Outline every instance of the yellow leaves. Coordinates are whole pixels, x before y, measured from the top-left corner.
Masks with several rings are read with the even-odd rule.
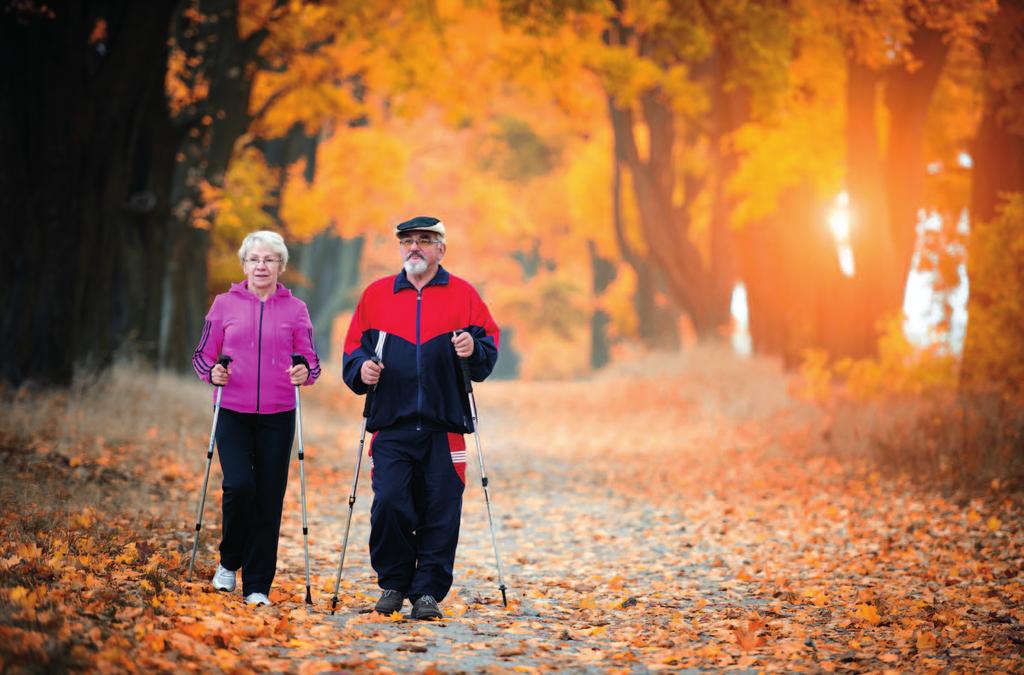
[[[804,590],[802,594],[804,597],[809,599],[812,604],[818,607],[823,607],[829,605],[829,599],[823,588],[819,587],[812,587]]]
[[[24,604],[26,600],[29,600],[30,590],[22,586],[18,586],[8,591],[8,597],[11,602],[19,604]]]
[[[999,517],[992,515],[984,521],[985,527],[990,531],[994,532],[999,530],[1003,523]],[[973,508],[966,514],[967,522],[972,525],[976,525],[982,521],[983,516],[974,509]]]
[[[138,557],[138,551],[134,542],[132,542],[124,547],[121,554],[114,559],[115,562],[121,564],[129,564],[134,562]]]
[[[822,349],[805,349],[802,354],[803,358],[799,369],[800,377],[791,382],[791,393],[802,400],[810,402],[822,402],[828,399],[831,392],[832,374],[828,365],[829,359],[828,353]]]
[[[305,160],[301,160],[289,166],[281,200],[281,217],[287,223],[289,232],[299,241],[307,241],[327,227],[331,220],[330,215],[325,212],[320,195],[305,179],[306,165]]]
[[[854,617],[873,626],[877,625],[881,622],[881,618],[878,613],[877,609],[874,605],[864,603],[856,606],[856,610],[854,612]]]
[[[236,149],[221,188],[205,181],[201,187],[203,205],[193,213],[195,217],[211,221],[215,229],[236,236],[242,232],[272,227],[273,219],[264,209],[274,202],[271,192],[277,188],[277,172],[269,167],[262,153],[256,148],[248,144],[251,138],[243,137],[236,142]]]
[[[930,631],[922,631],[919,632],[915,641],[916,648],[920,652],[933,651],[937,646],[938,640],[935,634]]]
[[[1021,393],[1021,384],[1024,380],[1024,339],[1019,328],[1024,324],[1024,271],[1019,263],[1024,250],[1024,193],[1014,192],[999,204],[997,215],[988,222],[976,228],[972,227],[970,246],[971,270],[971,293],[968,303],[971,327],[964,349],[965,361],[969,366],[964,372],[965,382],[982,390],[996,388],[1008,396]]]
[[[34,561],[41,559],[43,552],[34,541],[19,544],[16,550],[18,556],[21,560]]]
[[[351,237],[368,230],[379,230],[383,224],[393,222],[396,207],[409,201],[412,193],[406,175],[409,159],[409,147],[389,131],[370,127],[339,129],[319,145],[317,152],[317,171],[313,185],[307,185],[295,166],[290,169],[282,203],[282,216],[291,228],[293,224],[302,237],[306,237],[332,222],[337,235]]]
[[[627,107],[633,105],[639,97],[659,84],[662,78],[662,72],[658,65],[649,59],[638,56],[632,48],[614,45],[588,44],[582,48],[584,61],[598,74],[604,87],[614,98],[618,106]]]
[[[214,650],[213,660],[221,671],[228,673],[234,671],[238,664],[240,659],[237,655],[223,648],[219,648]]]
[[[209,94],[209,81],[202,69],[196,69],[197,63],[189,61],[187,54],[180,48],[175,46],[170,49],[165,77],[165,88],[171,113],[176,116],[190,106],[206,99]]]

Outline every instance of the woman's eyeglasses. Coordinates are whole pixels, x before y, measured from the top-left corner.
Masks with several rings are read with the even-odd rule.
[[[261,263],[268,267],[280,264],[281,259],[277,257],[268,257],[262,258],[252,257],[246,259],[245,262],[253,266],[259,266]]]

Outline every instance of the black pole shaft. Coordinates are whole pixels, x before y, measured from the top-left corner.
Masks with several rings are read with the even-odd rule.
[[[201,495],[196,514],[193,546],[190,558],[187,580],[192,580],[195,559],[197,554],[199,536],[202,525],[202,519],[206,498],[215,442],[215,434],[220,411],[223,386],[218,385],[215,399],[214,412],[207,454],[207,458]],[[218,364],[227,369],[232,359],[229,355],[221,355],[218,359]]]

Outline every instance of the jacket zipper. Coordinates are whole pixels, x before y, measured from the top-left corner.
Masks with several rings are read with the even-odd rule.
[[[421,371],[421,357],[420,334],[422,288],[417,293],[416,330],[416,360],[417,382],[417,425],[416,430],[420,432],[422,424],[422,394]]]
[[[260,389],[261,367],[262,330],[262,323],[265,304],[262,300],[260,304],[259,333],[258,340],[257,378],[256,414],[258,414],[260,410]]]

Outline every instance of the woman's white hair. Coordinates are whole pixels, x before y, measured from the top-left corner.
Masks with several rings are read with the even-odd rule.
[[[243,241],[238,251],[238,255],[240,260],[243,264],[251,249],[257,245],[262,245],[271,250],[281,258],[282,262],[282,272],[287,265],[289,258],[289,253],[282,236],[276,232],[264,230],[253,232],[247,235]]]

